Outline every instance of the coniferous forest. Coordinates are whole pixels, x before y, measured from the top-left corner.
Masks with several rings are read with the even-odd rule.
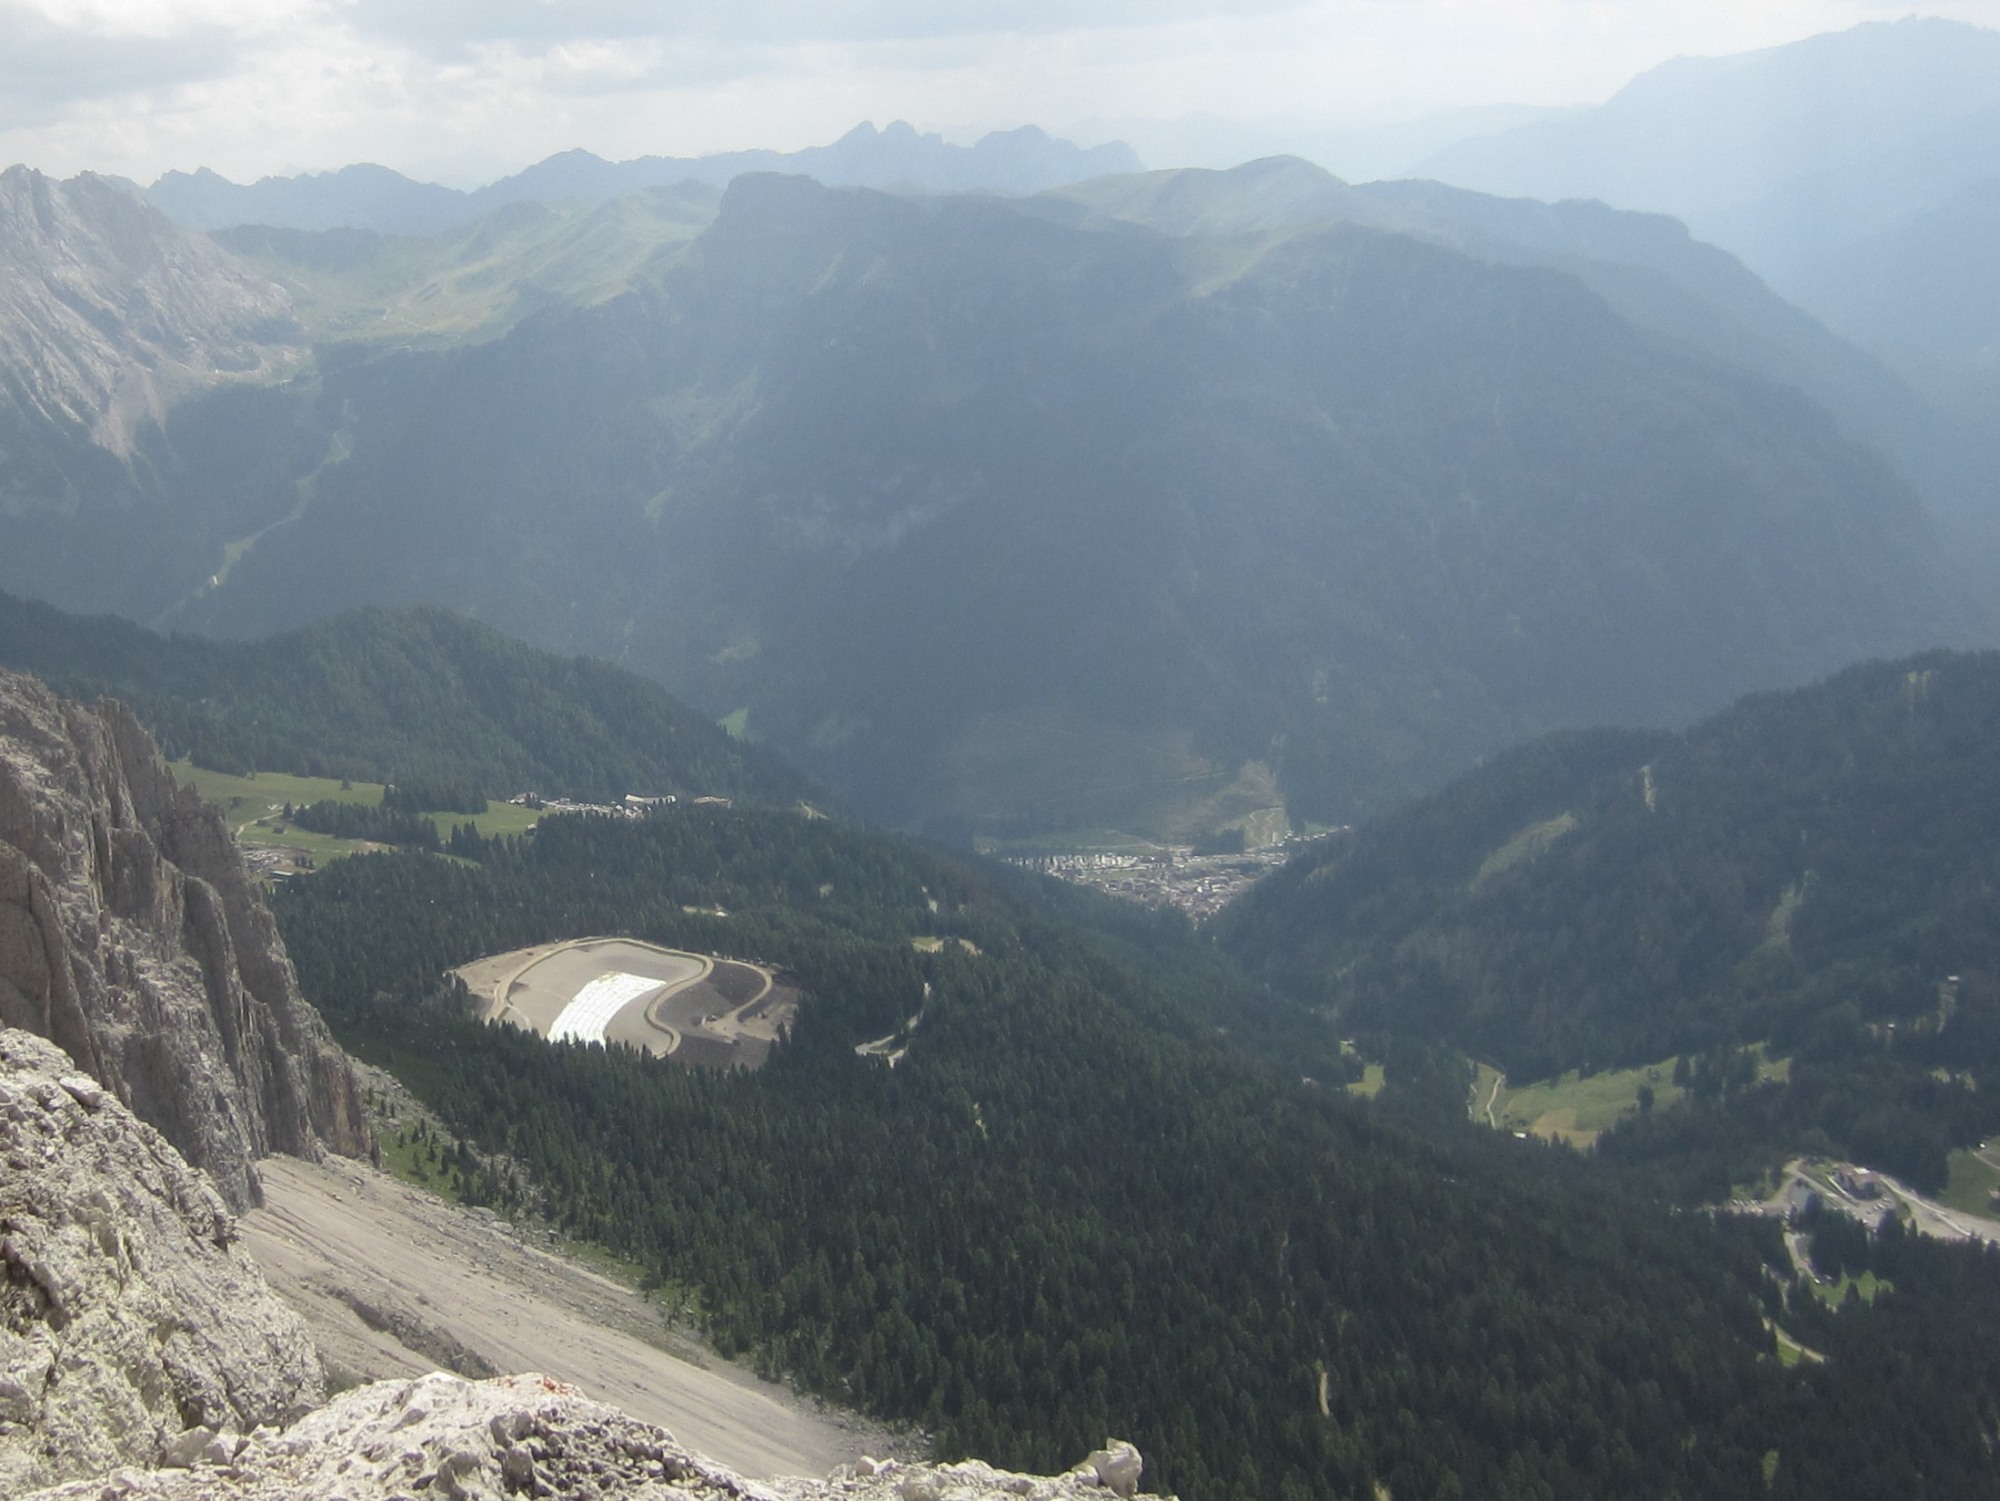
[[[1944,1184],[1948,1152],[2000,1129],[2000,860],[1989,834],[2000,817],[2000,763],[1992,749],[2000,714],[2000,654],[1938,653],[1858,666],[1810,688],[1755,696],[1683,733],[1608,731],[1551,737],[1494,760],[1433,796],[1320,846],[1259,887],[1218,925],[1218,940],[1264,978],[1385,1051],[1424,1045],[1490,1059],[1519,1079],[1670,1060],[1697,1085],[1685,1106],[1630,1121],[1598,1149],[1663,1172],[1683,1197],[1714,1202],[1796,1150],[1840,1151],[1935,1191]],[[1743,1050],[1759,1045],[1791,1061],[1788,1080],[1756,1082]]]
[[[469,618],[436,608],[356,610],[287,634],[246,642],[158,634],[113,616],[84,617],[0,592],[0,665],[35,673],[59,691],[80,699],[115,696],[135,711],[171,758],[238,775],[258,770],[396,783],[428,809],[478,812],[478,798],[533,791],[599,801],[629,794],[753,795],[772,800],[823,795],[777,756],[735,739],[654,683],[602,661],[540,652]]]
[[[406,852],[342,860],[280,897],[276,908],[305,986],[350,1045],[389,1061],[476,1146],[523,1163],[545,1210],[570,1231],[638,1259],[689,1302],[718,1346],[876,1414],[923,1425],[941,1452],[1046,1469],[1117,1432],[1141,1444],[1153,1483],[1191,1498],[1397,1496],[1815,1496],[1991,1494],[2000,1470],[1983,1437],[2000,1411],[2000,1356],[1963,1336],[1952,1307],[2000,1303],[2000,1259],[1950,1247],[1834,1243],[1828,1254],[1884,1260],[1895,1290],[1829,1313],[1793,1275],[1775,1223],[1677,1213],[1607,1163],[1428,1122],[1417,1069],[1374,1110],[1231,1045],[1234,1028],[1291,1057],[1311,1031],[1252,1025],[1260,994],[1185,925],[837,821],[755,810],[672,809],[644,821],[554,818],[526,842],[455,837],[456,861]],[[616,932],[783,965],[810,993],[792,1036],[762,1072],[724,1075],[478,1025],[442,971],[482,953],[583,932]],[[1853,1413],[1893,1405],[1895,1435],[1855,1465]],[[523,1190],[503,1175],[474,1167],[465,1191],[506,1204]],[[1830,1358],[1792,1366],[1779,1359],[1772,1322]],[[910,1044],[897,1067],[855,1053],[856,1044],[900,1033]],[[925,954],[910,941],[926,934],[967,940]]]

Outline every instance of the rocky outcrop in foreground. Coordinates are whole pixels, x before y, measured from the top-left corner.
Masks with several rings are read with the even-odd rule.
[[[0,1029],[0,1496],[95,1501],[148,1497],[166,1501],[380,1501],[418,1497],[693,1497],[732,1501],[1101,1501],[1135,1495],[1142,1465],[1131,1445],[1110,1442],[1070,1475],[1050,1478],[1006,1474],[975,1462],[941,1467],[865,1461],[828,1479],[749,1482],[683,1448],[667,1433],[540,1374],[473,1382],[441,1373],[361,1387],[318,1409],[320,1360],[299,1317],[271,1294],[214,1185],[52,1043],[17,1029]]]
[[[318,1359],[300,1318],[269,1291],[214,1186],[54,1045],[18,1030],[0,1030],[0,1496],[133,1462],[151,1464],[191,1423],[241,1430],[298,1418],[322,1397]]]
[[[214,1179],[227,1201],[238,1210],[259,1202],[253,1159],[277,1151],[317,1159],[324,1145],[347,1154],[365,1153],[369,1139],[350,1065],[301,994],[277,929],[220,813],[177,785],[146,732],[124,707],[108,700],[91,709],[61,699],[33,678],[0,670],[0,1023],[47,1036]]]
[[[751,1483],[682,1449],[664,1430],[644,1424],[544,1376],[529,1374],[475,1383],[441,1373],[410,1381],[381,1382],[349,1392],[284,1432],[262,1431],[243,1437],[194,1429],[176,1449],[173,1465],[45,1490],[27,1501],[377,1501],[398,1497],[498,1498],[502,1497],[699,1498],[722,1501],[1100,1501],[1134,1494],[1140,1461],[1129,1445],[1112,1445],[1068,1476],[1038,1477],[1004,1473],[975,1462],[946,1466],[865,1463],[824,1481],[798,1479]]]

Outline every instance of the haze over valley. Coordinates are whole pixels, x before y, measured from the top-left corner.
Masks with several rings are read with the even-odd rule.
[[[1278,806],[1296,826],[1360,818],[1540,729],[1609,721],[1675,723],[1753,687],[1800,680],[1864,655],[1984,639],[1983,566],[1961,547],[1963,494],[1934,479],[1938,414],[1884,368],[1768,294],[1739,266],[1654,221],[1571,207],[1539,214],[1438,188],[1348,188],[1302,161],[1269,161],[1222,173],[1115,175],[1025,198],[901,196],[761,174],[590,205],[517,205],[432,242],[354,230],[229,229],[202,240],[127,194],[114,233],[95,200],[115,188],[12,175],[15,192],[48,211],[17,254],[72,284],[85,246],[100,267],[218,257],[204,338],[219,345],[261,318],[238,367],[115,446],[89,434],[113,400],[32,316],[17,320],[45,380],[19,396],[4,585],[76,610],[115,610],[157,627],[254,637],[365,604],[446,604],[550,649],[608,657],[666,684],[826,780],[872,817],[949,834],[1028,838],[1097,827],[1177,839]]]
[[[686,17],[644,7],[292,5],[285,24],[192,6],[114,14],[0,0],[0,320],[0,1480],[7,1494],[190,1497],[673,1494],[800,1497],[994,1498],[1985,1497],[2000,1492],[2000,856],[2000,244],[2000,18],[1981,0],[1906,19],[1818,0],[1784,10],[1315,6]]]

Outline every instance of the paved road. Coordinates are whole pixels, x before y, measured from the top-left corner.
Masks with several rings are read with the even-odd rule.
[[[1788,1215],[1798,1202],[1797,1189],[1816,1192],[1830,1208],[1854,1216],[1872,1229],[1899,1204],[1908,1209],[1912,1228],[1936,1238],[1951,1240],[1977,1240],[2000,1246],[2000,1220],[1945,1207],[1884,1172],[1874,1174],[1882,1189],[1882,1196],[1860,1200],[1841,1187],[1829,1165],[1797,1159],[1788,1162],[1780,1185],[1767,1200],[1757,1204],[1741,1204],[1739,1208],[1767,1214]]]
[[[2000,1244],[2000,1224],[1990,1219],[1946,1207],[1919,1194],[1886,1175],[1882,1175],[1882,1180],[1890,1192],[1910,1209],[1915,1227],[1927,1234],[1944,1239],[1977,1240],[1992,1244]]]
[[[714,1362],[707,1370],[659,1347],[673,1338],[654,1309],[626,1287],[523,1240],[488,1217],[464,1211],[355,1161],[333,1158],[324,1166],[275,1156],[260,1163],[267,1204],[242,1218],[246,1241],[275,1289],[302,1310],[328,1362],[362,1379],[428,1372],[456,1347],[476,1353],[499,1372],[543,1371],[673,1432],[682,1442],[746,1476],[819,1475],[866,1452],[885,1453],[885,1435],[858,1419],[817,1411],[776,1387]]]

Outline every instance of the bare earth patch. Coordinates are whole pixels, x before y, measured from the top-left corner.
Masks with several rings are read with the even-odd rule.
[[[487,1022],[504,1021],[558,1041],[570,1038],[627,1045],[692,1066],[758,1069],[796,1011],[800,993],[768,968],[738,960],[669,949],[631,939],[595,937],[537,946],[480,959],[456,971],[478,1002]]]

